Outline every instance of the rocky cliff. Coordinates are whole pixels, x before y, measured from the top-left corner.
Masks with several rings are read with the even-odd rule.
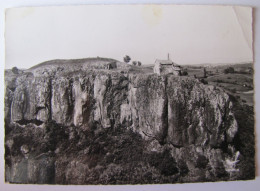
[[[95,68],[95,64],[87,67],[89,63],[80,64],[77,69],[68,70],[69,66],[58,64],[51,67],[44,65],[27,70],[21,74],[14,75],[6,74],[5,108],[6,142],[6,181],[18,183],[94,184],[153,183],[162,183],[208,181],[246,179],[255,176],[250,170],[250,176],[243,174],[249,169],[239,168],[245,158],[239,149],[238,142],[239,123],[235,116],[233,103],[230,98],[223,90],[202,84],[194,79],[188,77],[168,75],[160,76],[150,73],[141,73],[131,72],[128,67],[119,67],[110,70],[105,66],[112,60],[102,60],[103,68]],[[118,62],[117,66],[124,64]]]

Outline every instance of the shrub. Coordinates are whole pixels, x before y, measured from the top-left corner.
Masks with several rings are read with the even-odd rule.
[[[19,74],[19,69],[17,67],[13,67],[12,70],[13,73],[15,74]]]
[[[186,163],[182,160],[181,159],[178,163],[178,166],[180,170],[180,175],[183,176],[187,175],[189,171],[189,170]]]
[[[183,76],[187,76],[188,74],[188,72],[187,71],[183,71],[182,74]]]
[[[225,69],[224,70],[225,75],[226,74],[231,73],[235,73],[235,71],[233,67],[229,67]]]
[[[199,80],[204,84],[208,84],[208,82],[204,79]]]
[[[208,159],[204,156],[203,155],[199,155],[196,161],[196,166],[197,168],[201,168],[205,169],[208,163]]]
[[[177,164],[174,158],[173,158],[168,150],[166,150],[162,153],[155,153],[150,156],[150,160],[149,161],[150,165],[155,167],[155,168],[159,169],[162,174],[166,176],[170,176],[175,174],[179,172],[178,167],[177,169]]]

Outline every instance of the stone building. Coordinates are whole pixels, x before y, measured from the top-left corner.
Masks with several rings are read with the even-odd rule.
[[[116,60],[115,62],[111,62],[106,64],[105,69],[111,70],[112,69],[116,69],[117,67]]]
[[[156,72],[158,75],[171,74],[178,76],[182,75],[181,74],[181,67],[169,59],[167,60],[158,60],[158,58],[155,62],[154,69],[153,69],[155,74]]]

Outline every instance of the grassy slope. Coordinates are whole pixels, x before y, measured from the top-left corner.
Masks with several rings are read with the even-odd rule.
[[[41,63],[34,66],[29,69],[30,70],[36,69],[41,67],[45,67],[53,65],[64,65],[81,64],[97,62],[101,62],[99,61],[106,62],[111,62],[116,61],[116,60],[109,58],[83,58],[81,59],[66,59],[68,60],[62,59],[52,60]]]

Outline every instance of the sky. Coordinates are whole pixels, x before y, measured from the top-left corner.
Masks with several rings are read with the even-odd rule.
[[[124,55],[129,55],[133,61],[140,61],[144,64],[153,64],[156,59],[167,59],[168,52],[171,60],[181,65],[186,64],[234,63],[249,62],[253,60],[252,41],[252,11],[251,7],[179,5],[87,5],[83,6],[37,7],[17,8],[6,9],[6,28],[5,32],[6,52],[6,68],[11,68],[15,66],[19,68],[28,68],[45,61],[55,59],[71,59],[93,57],[104,57],[113,58],[123,62]]]

